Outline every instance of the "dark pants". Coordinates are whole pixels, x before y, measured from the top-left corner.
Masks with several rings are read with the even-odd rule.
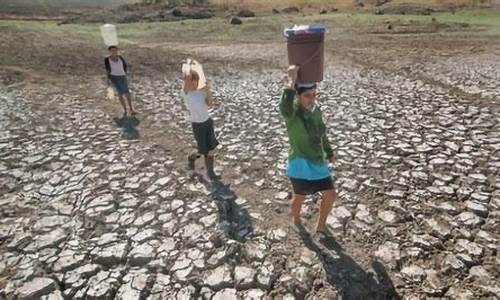
[[[294,193],[298,195],[309,195],[314,194],[318,192],[334,189],[332,178],[330,176],[325,178],[317,180],[309,180],[293,178],[290,178]]]
[[[211,151],[215,149],[219,144],[215,136],[213,121],[210,117],[208,120],[202,123],[192,123],[192,126],[195,139],[197,143],[198,153],[202,155],[207,155]]]

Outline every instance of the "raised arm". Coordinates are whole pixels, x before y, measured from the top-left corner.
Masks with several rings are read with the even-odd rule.
[[[207,82],[203,88],[202,88],[205,93],[206,93],[206,97],[205,101],[207,106],[210,108],[214,107],[213,106],[213,96],[210,88]]]
[[[296,66],[290,66],[287,71],[288,77],[288,81],[285,89],[283,92],[279,105],[280,112],[286,120],[294,116],[294,100],[296,92],[295,89],[295,85],[299,68]]]
[[[187,89],[187,81],[189,80],[190,76],[186,74],[184,74],[182,78],[182,82],[183,90],[184,94],[187,94],[188,90]]]

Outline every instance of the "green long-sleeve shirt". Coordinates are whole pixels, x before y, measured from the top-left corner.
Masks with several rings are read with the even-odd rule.
[[[285,120],[290,144],[289,157],[290,160],[296,157],[301,157],[315,163],[323,163],[334,154],[326,134],[326,127],[322,119],[322,115],[319,107],[315,107],[312,111],[304,108],[298,103],[294,101],[296,92],[292,89],[286,88],[282,95],[279,106],[280,112]]]

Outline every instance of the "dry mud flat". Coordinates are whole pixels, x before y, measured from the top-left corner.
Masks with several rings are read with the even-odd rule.
[[[276,107],[282,86],[282,70],[222,72],[212,79],[217,103],[213,115],[221,144],[217,170],[224,175],[221,182],[213,185],[198,178],[190,178],[184,168],[184,153],[192,139],[175,77],[158,80],[148,78],[132,82],[141,115],[116,122],[101,98],[84,96],[83,90],[104,94],[103,87],[82,83],[82,95],[47,85],[0,89],[0,191],[0,297],[26,299],[233,299],[302,298],[382,299],[444,297],[455,299],[495,299],[500,297],[499,275],[500,169],[500,120],[497,63],[492,57],[453,59],[415,66],[407,76],[357,65],[329,65],[326,81],[320,85],[319,101],[339,158],[334,168],[339,197],[328,223],[335,236],[322,242],[307,236],[302,238],[288,229],[288,182],[284,175],[287,146],[284,126]],[[309,199],[304,209],[304,219],[311,228],[317,211],[316,198]]]

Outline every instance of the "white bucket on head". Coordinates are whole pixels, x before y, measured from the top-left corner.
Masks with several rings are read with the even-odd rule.
[[[182,66],[182,71],[183,75],[186,75],[190,73],[190,71],[195,71],[199,76],[199,80],[198,89],[199,89],[203,88],[206,84],[206,80],[203,69],[202,65],[195,60],[191,59],[187,59],[186,64],[185,62]]]
[[[116,29],[115,25],[110,24],[107,24],[100,26],[100,29],[103,40],[106,46],[118,46],[118,38]]]

